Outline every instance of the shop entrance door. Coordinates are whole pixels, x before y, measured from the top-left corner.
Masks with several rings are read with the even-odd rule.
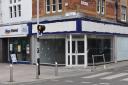
[[[84,40],[73,40],[72,43],[72,52],[70,57],[70,41],[68,41],[68,66],[73,66],[84,65],[85,61],[85,55],[84,51],[85,53],[84,48]]]

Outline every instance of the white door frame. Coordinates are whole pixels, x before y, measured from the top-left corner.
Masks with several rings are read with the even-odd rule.
[[[65,46],[66,46],[66,49],[65,50],[66,50],[66,66],[84,66],[84,67],[87,67],[87,35],[84,35],[84,38],[83,39],[79,39],[79,38],[72,39],[72,35],[70,34],[69,39],[66,37],[66,43],[65,43],[66,45]],[[84,41],[84,53],[79,53],[77,52],[78,51],[78,44],[77,45],[78,41]],[[78,55],[84,55],[84,64],[82,64],[80,65],[78,64]],[[75,41],[75,53],[72,53],[72,41]],[[75,64],[73,65],[73,63],[72,63],[72,56],[75,55]],[[69,45],[71,48],[70,49],[68,49],[68,42],[70,42]],[[70,63],[69,63],[68,57],[70,57]],[[68,54],[68,50],[70,50]],[[71,42],[70,41],[71,41]]]

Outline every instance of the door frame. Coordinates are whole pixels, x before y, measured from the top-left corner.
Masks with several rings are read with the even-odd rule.
[[[65,63],[66,61],[66,66],[81,66],[87,67],[87,35],[84,35],[84,38],[73,38],[72,40],[72,36],[70,33],[70,37],[65,39],[66,41],[65,45],[66,43],[65,47],[66,45],[66,50],[65,48],[66,52],[66,58],[64,59],[66,59]],[[77,46],[78,40],[79,41],[83,41],[84,43],[84,47],[83,45],[84,49],[84,52],[82,53],[75,53],[77,52],[73,53],[72,54],[72,50],[70,54],[70,50],[71,50],[73,49],[69,49],[68,44],[68,43],[71,44],[72,44],[72,42],[70,43],[70,41],[73,41],[77,42],[76,44],[75,42],[75,51],[79,48],[77,47],[78,45]],[[84,64],[78,64],[78,57],[79,55],[83,55],[84,57],[84,62],[83,60]],[[72,56],[75,55],[75,64],[73,65],[72,60]],[[71,46],[71,47],[72,47],[73,46]],[[68,52],[68,50],[69,50],[69,51]],[[68,59],[69,58],[71,59]],[[70,45],[69,45],[69,46],[70,46]]]

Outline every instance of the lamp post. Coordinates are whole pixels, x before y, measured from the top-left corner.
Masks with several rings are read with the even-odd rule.
[[[39,79],[40,71],[40,46],[39,35],[43,33],[45,30],[45,25],[43,25],[39,24],[39,0],[37,0],[37,42],[36,46],[37,50],[36,48],[37,51],[36,56],[36,79]]]
[[[40,71],[40,51],[39,44],[40,46],[39,37],[39,33],[37,29],[37,38],[36,51],[37,49],[36,58],[36,79],[39,79]],[[39,24],[39,0],[37,0],[37,27]]]

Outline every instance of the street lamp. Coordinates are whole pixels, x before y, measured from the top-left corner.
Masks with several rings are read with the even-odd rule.
[[[42,34],[45,29],[45,26],[40,24],[39,23],[39,0],[37,0],[37,46],[36,44],[37,48],[36,59],[36,79],[39,79],[40,71],[40,48],[39,35]]]
[[[40,59],[39,46],[40,45],[39,38],[39,32],[37,30],[37,42],[36,46],[37,50],[36,48],[37,51],[36,56],[36,79],[39,79],[40,71]],[[37,0],[37,27],[39,24],[39,0]]]

